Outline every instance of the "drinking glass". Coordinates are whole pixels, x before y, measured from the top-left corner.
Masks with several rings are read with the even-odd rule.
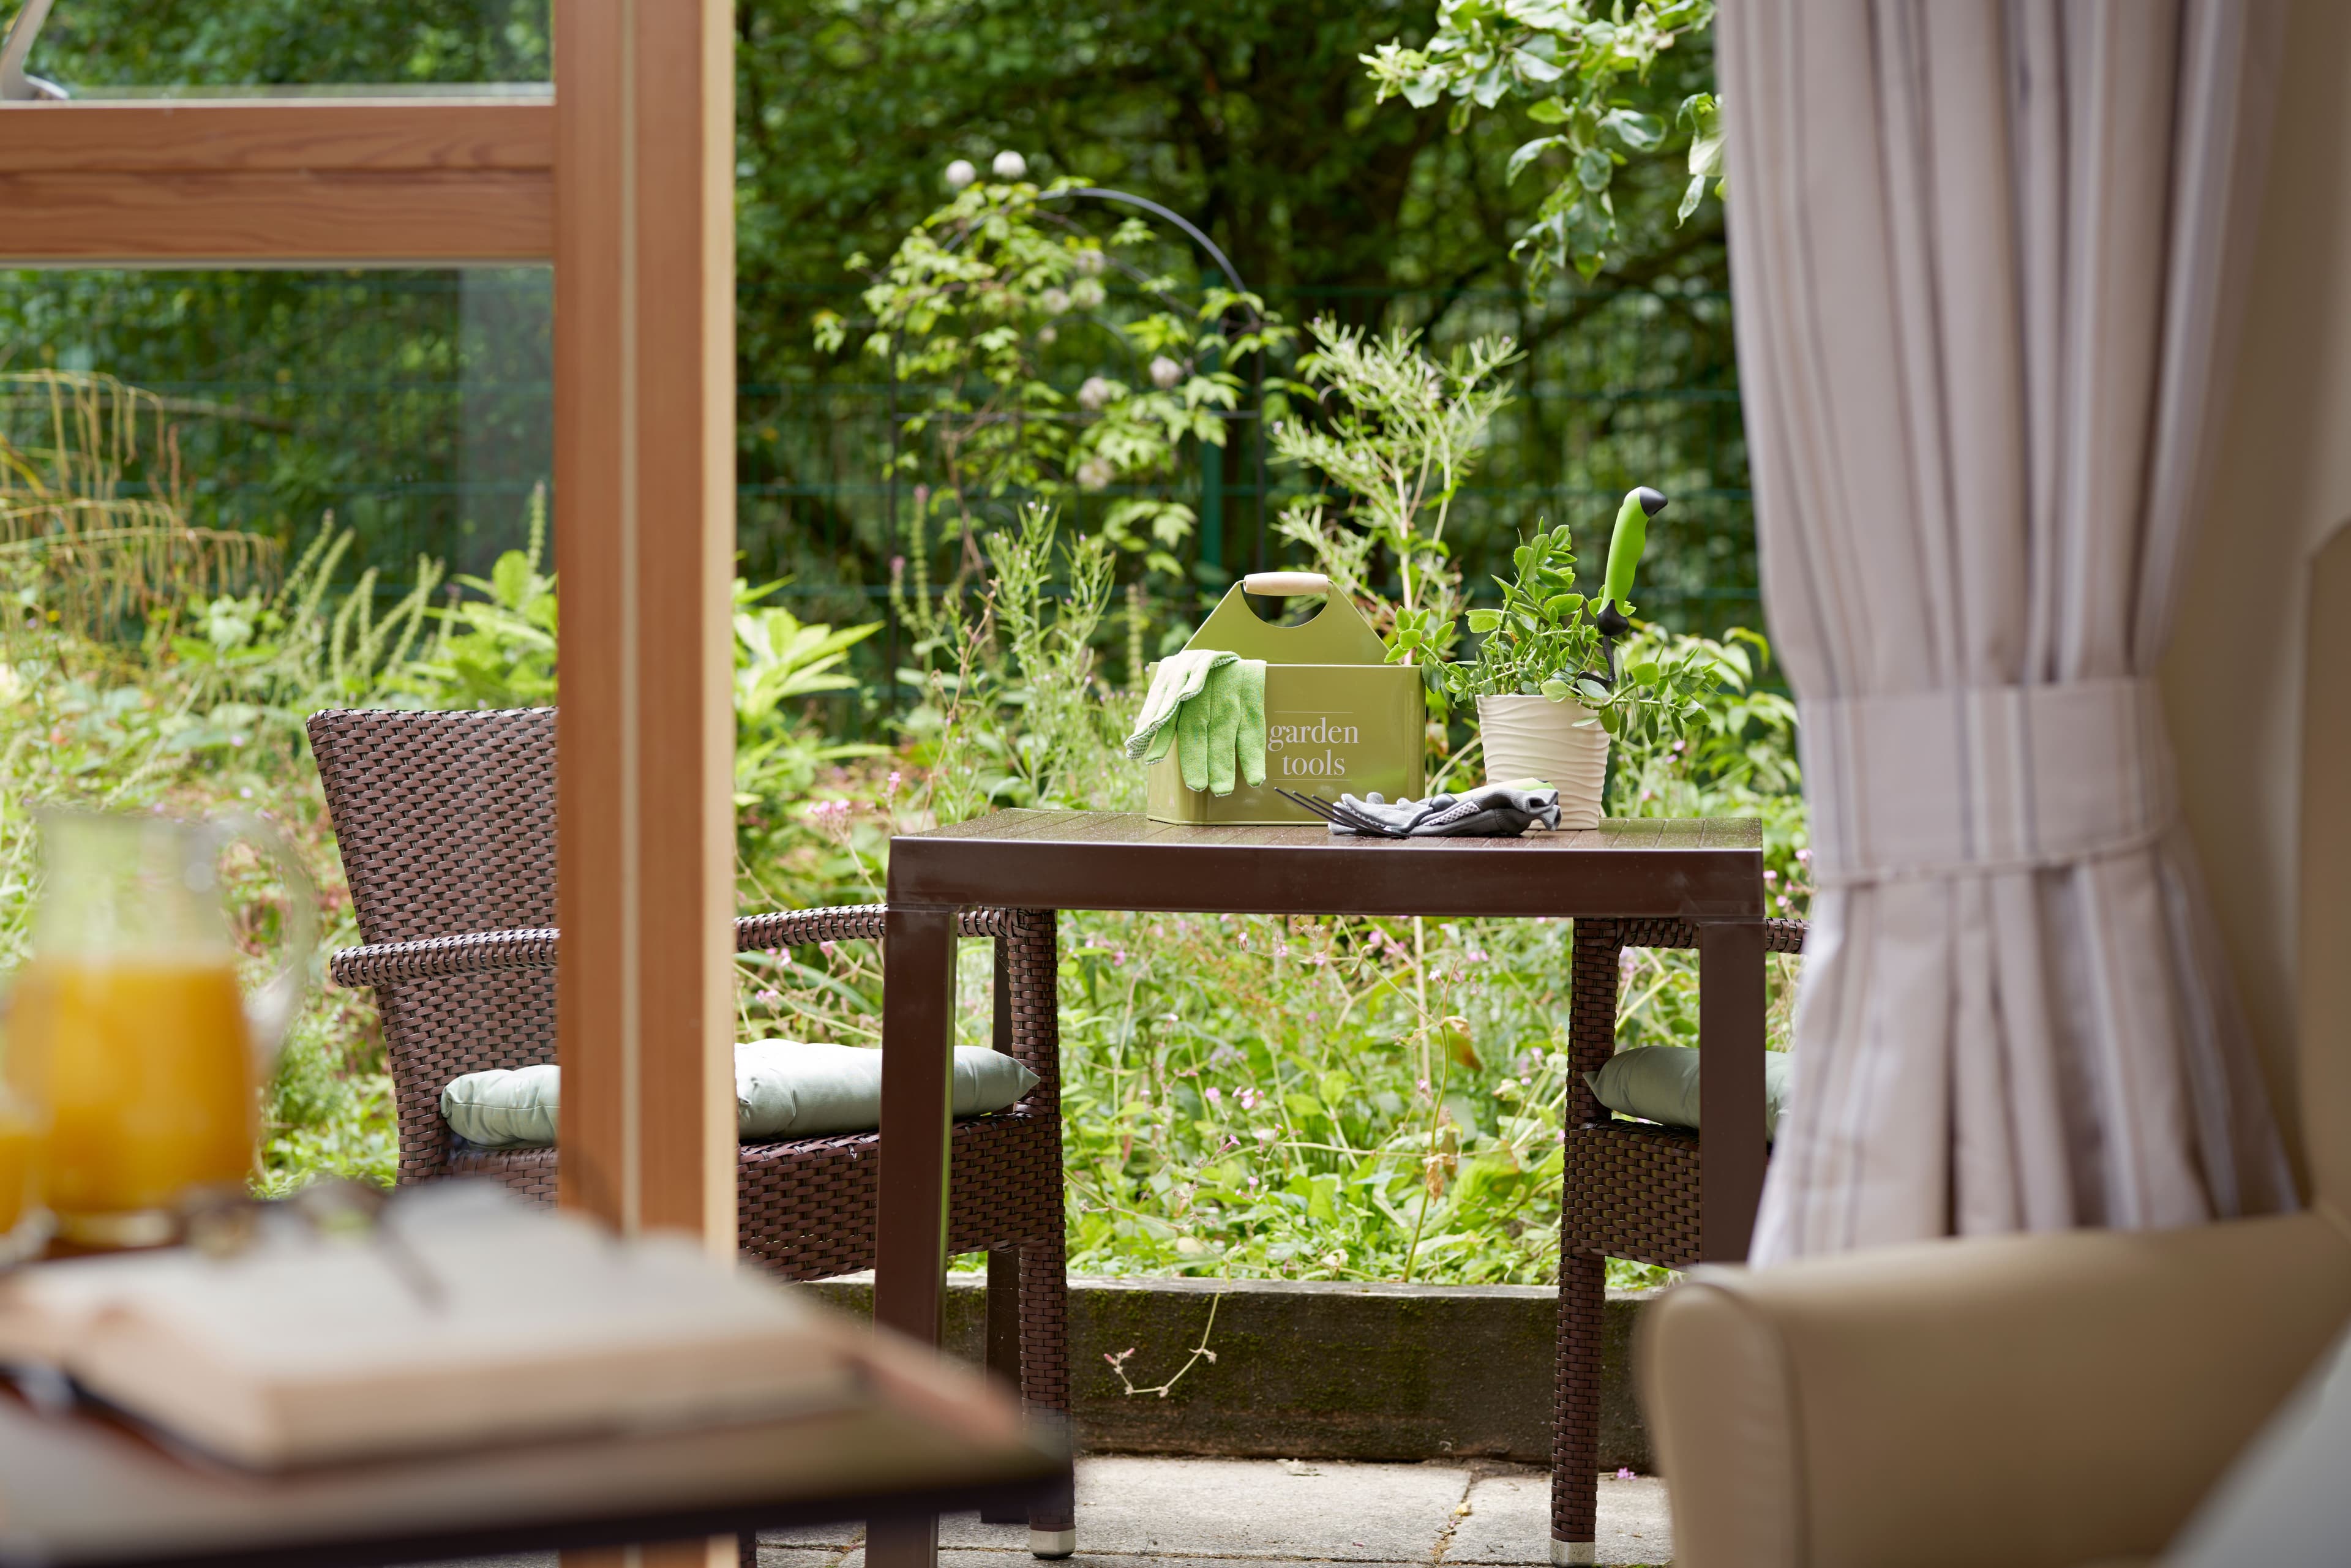
[[[281,836],[250,817],[192,822],[152,817],[51,810],[41,817],[44,887],[35,915],[31,956],[16,979],[10,1007],[7,1083],[33,1131],[26,1136],[58,1239],[73,1247],[100,1249],[162,1244],[176,1238],[181,1206],[207,1188],[243,1188],[255,1161],[259,1088],[298,1009],[316,936],[315,894],[291,848]],[[250,999],[244,998],[216,867],[224,846],[237,837],[252,841],[277,864],[289,894],[284,963]],[[6,1122],[0,1118],[0,1185],[8,1182]]]

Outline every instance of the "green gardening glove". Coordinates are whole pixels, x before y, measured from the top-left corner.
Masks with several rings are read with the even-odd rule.
[[[1228,674],[1238,692],[1238,718],[1236,742],[1240,779],[1250,787],[1263,787],[1267,777],[1268,732],[1265,706],[1266,662],[1261,660],[1242,660],[1228,667]]]
[[[1212,668],[1206,676],[1200,693],[1184,701],[1176,716],[1176,747],[1180,775],[1186,788],[1196,792],[1207,790],[1210,779],[1210,715],[1217,672]]]
[[[1199,693],[1184,703],[1176,718],[1180,772],[1187,788],[1221,797],[1230,795],[1240,779],[1260,786],[1265,779],[1266,730],[1264,709],[1265,662],[1233,660],[1209,670]]]

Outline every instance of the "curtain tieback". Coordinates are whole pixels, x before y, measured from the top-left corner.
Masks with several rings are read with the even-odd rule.
[[[1802,700],[1799,705],[1802,760],[1812,808],[1813,872],[1822,885],[2025,870],[2112,855],[2150,844],[2167,830],[2176,811],[2172,763],[2158,685],[2149,679],[2116,679]]]

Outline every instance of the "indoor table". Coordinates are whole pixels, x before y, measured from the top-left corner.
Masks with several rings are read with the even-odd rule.
[[[13,1394],[0,1393],[0,1565],[12,1568],[340,1568],[732,1535],[794,1525],[866,1520],[886,1534],[893,1521],[972,1509],[1019,1510],[1071,1484],[1067,1446],[1022,1424],[1008,1397],[888,1337],[843,1327],[864,1375],[864,1393],[852,1403],[774,1421],[548,1442],[507,1442],[419,1457],[340,1464],[278,1475],[240,1470],[181,1452],[104,1414],[41,1412]]]
[[[1714,1261],[1745,1257],[1764,1172],[1765,895],[1761,824],[1751,820],[1635,819],[1512,839],[1384,839],[1334,835],[1323,825],[1208,827],[1159,823],[1131,814],[1016,809],[891,841],[884,951],[884,1055],[874,1298],[877,1321],[926,1343],[938,1343],[945,1291],[956,912],[964,907],[1259,915],[1678,919],[1699,928],[1700,1037],[1708,1049],[1700,1079],[1700,1117],[1708,1130],[1700,1218],[1703,1256]],[[871,1568],[909,1568],[935,1560],[935,1531],[902,1525],[872,1538]]]

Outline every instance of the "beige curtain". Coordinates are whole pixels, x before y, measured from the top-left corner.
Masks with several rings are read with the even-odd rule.
[[[1757,1262],[1940,1235],[2090,1226],[2160,1228],[2292,1206],[2291,1180],[2172,796],[2169,743],[2152,681],[2179,597],[2199,475],[2224,400],[2233,304],[2259,177],[2280,23],[2271,5],[2211,0],[1725,0],[1719,26],[1737,330],[1768,615],[1799,703],[1818,884],[1794,1042],[1795,1100],[1774,1155],[1754,1249]]]

